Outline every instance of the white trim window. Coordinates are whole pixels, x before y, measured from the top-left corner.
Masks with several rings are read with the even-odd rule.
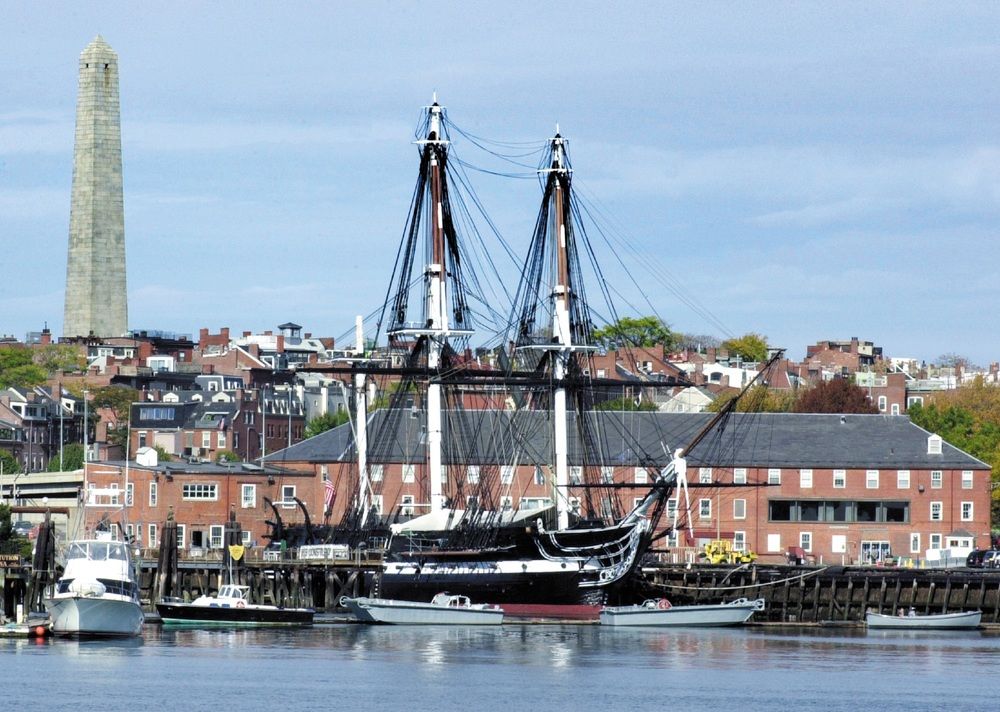
[[[382,481],[384,477],[384,464],[373,464],[368,466],[370,481],[375,482]]]
[[[842,469],[834,469],[832,475],[832,487],[838,489],[846,488],[846,470]]]
[[[295,501],[296,493],[296,485],[281,485],[281,507],[287,509],[293,509],[297,506]]]
[[[177,545],[178,549],[182,550],[185,548],[186,536],[186,525],[182,524],[176,524],[176,537]]]
[[[206,430],[202,432],[202,440],[201,447],[206,450],[211,448],[211,431]]]
[[[711,467],[700,467],[699,470],[699,480],[698,480],[700,484],[711,484],[712,482],[713,471]]]
[[[813,469],[800,469],[800,488],[805,489],[813,488]]]
[[[712,500],[708,498],[699,499],[699,519],[706,520],[710,520],[712,517]]]
[[[411,483],[415,482],[415,478],[416,468],[415,464],[410,463],[402,464],[401,477],[403,483]]]
[[[735,484],[742,485],[747,483],[747,468],[734,468],[733,473],[733,483]]]
[[[466,473],[466,482],[469,484],[478,484],[480,481],[480,474],[481,470],[479,465],[468,465]]]
[[[969,470],[963,470],[961,477],[961,485],[962,489],[973,489],[973,471]]]
[[[930,504],[930,521],[943,521],[943,502],[939,501],[932,501]]]
[[[740,520],[746,519],[746,499],[733,499],[733,519]]]
[[[974,503],[971,501],[962,501],[960,505],[961,521],[968,522],[973,521]]]
[[[383,495],[379,494],[377,495],[373,495],[371,505],[372,507],[378,515],[382,515],[383,511]]]
[[[515,467],[511,465],[503,465],[500,469],[500,476],[501,484],[512,484],[514,477]]]
[[[203,500],[218,501],[218,483],[185,483],[182,487],[182,499],[187,500]]]
[[[897,489],[909,489],[910,487],[911,474],[909,470],[897,470]]]
[[[746,531],[733,531],[733,551],[743,552],[746,551]]]
[[[800,532],[800,547],[806,552],[812,552],[812,532]]]
[[[885,412],[887,409],[887,397],[883,395],[879,395],[877,400],[878,404],[878,410],[881,412]]]
[[[642,467],[634,467],[634,483],[639,484],[647,484],[649,480],[648,479],[648,472],[646,468]]]
[[[569,481],[570,485],[580,485],[583,481],[583,466],[571,466],[569,469]]]
[[[152,523],[148,525],[147,546],[150,548],[155,548],[158,546],[158,542],[157,535],[158,531],[157,524]]]
[[[209,549],[222,549],[224,540],[224,529],[223,525],[211,525],[209,528]]]
[[[929,535],[929,548],[934,549],[940,549],[942,542],[942,534],[938,533],[933,533]]]
[[[678,498],[675,496],[667,499],[666,504],[666,516],[671,523],[677,512],[678,506]]]
[[[943,472],[940,470],[935,470],[931,472],[931,489],[941,489],[943,486]]]
[[[781,468],[772,468],[768,470],[768,485],[781,485]]]
[[[154,481],[149,482],[148,499],[148,507],[156,507],[158,500],[158,483]]]
[[[249,484],[245,483],[241,485],[241,508],[245,509],[250,508],[255,508],[257,505],[257,501],[256,484]]]
[[[880,470],[866,470],[866,489],[879,489],[879,482]]]
[[[126,483],[125,506],[132,507],[134,503],[134,499],[135,483],[133,482]]]
[[[401,506],[400,513],[403,516],[413,516],[414,513],[415,495],[402,495],[400,502]]]

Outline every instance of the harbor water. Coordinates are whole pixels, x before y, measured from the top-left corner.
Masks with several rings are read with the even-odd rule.
[[[720,710],[733,709],[858,710],[996,710],[1000,665],[1000,632],[867,632],[862,629],[773,629],[764,627],[689,630],[613,629],[590,626],[504,625],[500,627],[374,627],[344,624],[324,624],[302,629],[178,629],[147,625],[141,638],[129,640],[0,639],[0,663],[9,710],[99,709],[103,710],[264,710],[398,709],[410,712],[453,710],[508,712],[513,709],[576,710]]]

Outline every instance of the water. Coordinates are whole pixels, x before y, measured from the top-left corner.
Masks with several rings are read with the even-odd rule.
[[[0,662],[7,710],[238,710],[244,712],[291,710],[373,710],[511,712],[518,710],[748,710],[769,709],[824,710],[997,710],[996,686],[1000,678],[1000,634],[981,632],[915,632],[827,630],[780,632],[755,628],[670,631],[609,629],[596,626],[504,626],[496,628],[374,627],[340,624],[301,629],[195,630],[147,626],[141,639],[117,641],[25,640],[0,639]]]

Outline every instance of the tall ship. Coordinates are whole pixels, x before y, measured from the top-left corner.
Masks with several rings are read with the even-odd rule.
[[[375,341],[385,338],[385,346],[368,346],[359,334],[355,358],[329,370],[351,378],[354,401],[352,422],[330,436],[349,471],[356,500],[329,535],[351,545],[386,537],[383,565],[372,586],[378,597],[427,602],[441,591],[504,607],[509,615],[574,614],[615,600],[651,547],[669,499],[686,483],[685,455],[725,419],[724,411],[682,442],[640,407],[658,390],[687,384],[675,377],[623,379],[607,377],[598,366],[595,315],[601,311],[613,322],[618,318],[592,244],[582,226],[585,209],[576,201],[566,139],[558,132],[541,146],[537,170],[542,194],[528,253],[520,262],[520,280],[509,288],[493,260],[513,251],[498,237],[491,245],[471,226],[482,201],[455,198],[469,183],[466,163],[451,156],[451,125],[437,101],[427,108],[417,142],[420,157],[417,182]],[[387,485],[386,468],[398,468],[401,482],[419,490],[418,497]],[[546,496],[528,497],[518,487],[528,478]],[[607,303],[598,311],[587,297],[595,290]]]

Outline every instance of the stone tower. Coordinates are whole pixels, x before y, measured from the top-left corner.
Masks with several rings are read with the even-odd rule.
[[[102,337],[123,336],[127,331],[126,263],[125,254],[122,164],[120,125],[118,54],[98,35],[82,52],[80,59],[66,289],[63,334],[68,337],[93,335]]]

